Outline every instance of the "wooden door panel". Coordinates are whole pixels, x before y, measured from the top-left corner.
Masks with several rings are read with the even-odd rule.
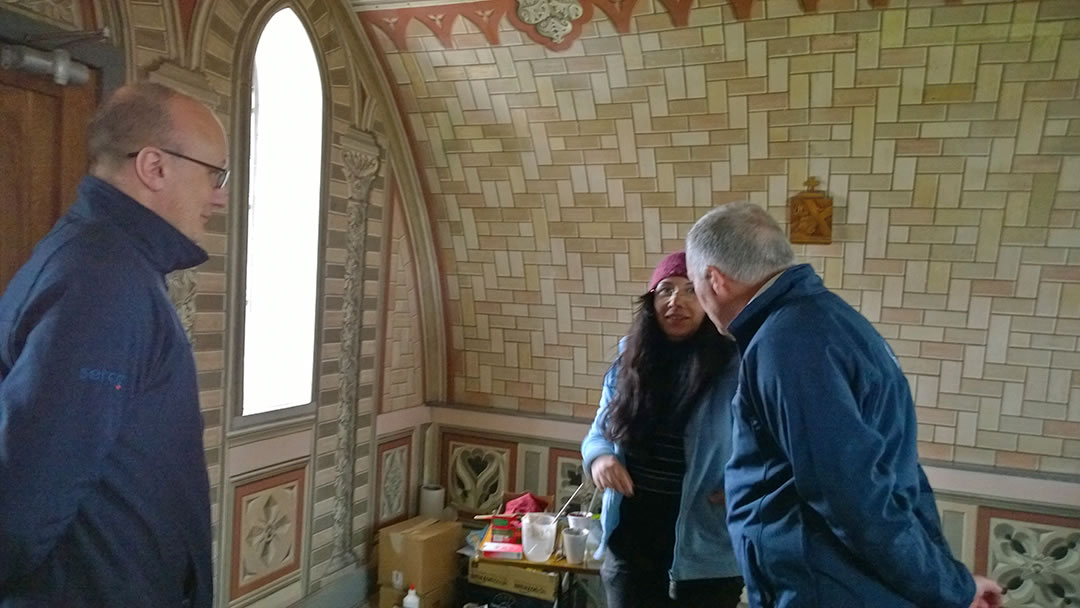
[[[27,260],[35,243],[44,236],[74,199],[78,182],[86,169],[86,125],[98,100],[97,73],[86,85],[62,87],[53,83],[46,77],[19,73],[0,69],[0,200],[4,202],[0,214],[0,292],[4,289],[16,270]]]

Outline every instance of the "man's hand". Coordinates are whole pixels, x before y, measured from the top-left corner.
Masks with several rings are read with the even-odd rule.
[[[1002,605],[1002,599],[1003,589],[998,583],[985,577],[975,575],[973,576],[976,588],[975,595],[973,600],[969,608],[1000,608]]]
[[[617,459],[614,455],[606,454],[596,458],[591,465],[591,476],[597,488],[602,489],[611,488],[625,496],[633,496],[633,483],[627,470]]]

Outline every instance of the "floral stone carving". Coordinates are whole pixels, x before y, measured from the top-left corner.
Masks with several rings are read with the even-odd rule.
[[[576,0],[518,0],[517,16],[525,23],[535,27],[536,31],[556,44],[560,44],[573,29],[573,22],[584,15],[584,9],[581,3]]]
[[[986,535],[979,561],[985,560],[985,570],[990,578],[998,582],[1006,589],[1005,606],[1012,608],[1055,608],[1069,606],[1080,606],[1080,529],[1075,526],[1076,520],[1015,512],[1002,511],[980,516],[989,528],[979,533]]]

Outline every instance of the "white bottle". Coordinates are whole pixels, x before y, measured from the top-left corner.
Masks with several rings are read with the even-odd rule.
[[[420,608],[420,598],[416,593],[414,585],[411,584],[407,594],[403,600],[402,608]]]

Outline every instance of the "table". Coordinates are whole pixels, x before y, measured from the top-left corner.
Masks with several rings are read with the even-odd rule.
[[[472,559],[478,562],[532,569],[558,573],[567,576],[566,592],[563,585],[559,584],[557,598],[557,608],[578,608],[575,603],[575,588],[577,575],[598,575],[600,571],[600,564],[587,555],[584,564],[569,564],[561,554],[555,553],[547,562],[533,562],[523,559],[503,559],[487,558],[478,553]]]

